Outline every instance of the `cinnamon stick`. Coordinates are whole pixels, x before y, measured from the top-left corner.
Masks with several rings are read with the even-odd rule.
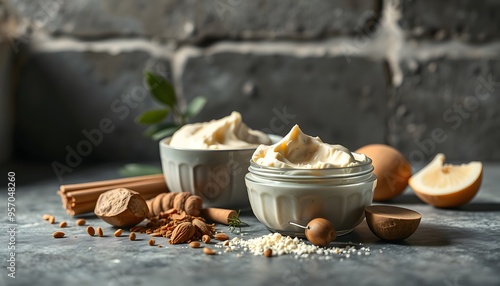
[[[148,193],[153,192],[157,194],[158,192],[157,190],[165,186],[165,180],[152,180],[150,181],[143,181],[131,183],[125,183],[120,185],[119,187],[114,185],[87,189],[83,189],[79,191],[75,191],[67,193],[67,197],[72,198],[73,201],[85,202],[90,201],[97,201],[97,200],[101,193],[106,191],[112,188],[127,188],[135,191],[141,193]]]
[[[229,223],[228,219],[231,217],[236,217],[238,213],[234,210],[218,208],[206,208],[201,210],[201,216],[210,221],[214,222],[228,225]]]
[[[91,212],[94,210],[97,200],[101,194],[109,190],[117,188],[125,188],[133,190],[137,192],[146,200],[154,197],[161,193],[166,193],[168,190],[163,175],[150,175],[127,178],[92,182],[66,185],[61,185],[58,193],[61,197],[63,208],[65,208],[68,214],[75,215]]]
[[[164,180],[164,176],[161,174],[157,174],[153,175],[148,175],[132,177],[116,179],[107,180],[92,182],[74,184],[62,185],[60,187],[60,191],[64,193],[74,191],[79,191],[79,190],[95,188],[100,187],[108,187],[114,185],[121,185],[126,183],[130,183],[148,180],[153,180],[155,179],[160,180]]]

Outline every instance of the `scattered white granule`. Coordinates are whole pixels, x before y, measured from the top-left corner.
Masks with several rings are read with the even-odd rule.
[[[331,248],[312,245],[296,237],[294,238],[288,236],[284,236],[278,233],[274,233],[247,240],[236,237],[229,242],[228,248],[232,251],[239,249],[241,249],[245,252],[249,252],[255,255],[263,255],[263,252],[267,249],[271,249],[274,256],[277,256],[287,254],[293,254],[295,258],[300,259],[307,258],[311,255],[319,255],[327,259],[332,259],[331,255],[340,255],[349,258],[353,254],[361,255],[365,252],[365,256],[369,254],[369,248],[363,247],[358,249],[354,246],[348,245],[344,248],[333,247]]]

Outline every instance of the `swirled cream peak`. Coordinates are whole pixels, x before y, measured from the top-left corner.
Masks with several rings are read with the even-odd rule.
[[[283,168],[318,169],[355,166],[367,161],[367,157],[363,154],[351,153],[348,149],[341,145],[332,145],[324,143],[319,137],[314,137],[304,134],[297,124],[295,125],[287,135],[281,140],[275,144],[270,146],[260,145],[253,154],[252,160],[257,164],[270,167]]]
[[[271,144],[270,138],[262,132],[248,128],[242,121],[241,113],[232,111],[231,115],[218,120],[213,120],[209,122],[189,124],[184,126],[174,133],[169,146],[187,149],[236,149],[255,148],[260,144]]]

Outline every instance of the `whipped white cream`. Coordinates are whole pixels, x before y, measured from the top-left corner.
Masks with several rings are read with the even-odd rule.
[[[241,114],[237,112],[232,112],[231,115],[218,120],[213,120],[209,122],[189,124],[184,126],[174,133],[170,142],[170,146],[179,148],[192,149],[238,149],[255,148],[260,144],[271,144],[271,139],[265,133],[255,130],[250,129],[247,125],[242,122]]]
[[[283,168],[314,169],[319,169],[345,167],[355,166],[368,161],[366,155],[351,152],[345,147],[341,145],[332,145],[324,143],[319,137],[314,137],[304,134],[297,124],[295,125],[285,137],[274,145],[260,145],[253,154],[252,160],[257,164],[270,167]]]

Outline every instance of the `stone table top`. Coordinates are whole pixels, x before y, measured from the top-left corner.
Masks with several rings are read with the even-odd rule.
[[[28,165],[18,165],[2,172],[6,177],[8,171],[16,171],[15,226],[10,222],[7,213],[7,186],[5,182],[3,194],[1,235],[2,247],[2,273],[0,285],[224,285],[448,285],[500,285],[500,273],[500,164],[485,164],[483,184],[479,193],[470,203],[457,209],[438,209],[421,202],[408,187],[403,195],[386,204],[396,205],[419,211],[423,216],[420,226],[413,236],[400,243],[390,243],[382,241],[372,234],[364,221],[350,234],[338,238],[331,246],[344,247],[349,243],[357,249],[370,248],[370,254],[366,256],[366,251],[356,251],[349,256],[345,254],[325,256],[315,254],[305,258],[299,258],[294,255],[285,255],[268,258],[241,251],[224,252],[222,248],[214,248],[221,252],[214,256],[203,255],[200,249],[192,249],[184,245],[169,245],[166,238],[156,240],[165,247],[150,247],[147,243],[149,236],[140,233],[137,241],[128,241],[128,231],[121,237],[113,237],[114,230],[96,217],[86,217],[88,225],[104,227],[106,237],[91,237],[86,234],[85,227],[74,226],[75,219],[64,212],[56,191],[60,184],[52,173],[46,173]],[[117,164],[97,166],[89,169],[81,168],[65,178],[64,184],[116,178]],[[239,233],[229,233],[230,237],[239,236],[246,239],[268,234],[268,230],[258,222],[251,212],[242,213],[242,220],[250,224]],[[54,239],[51,234],[59,229],[58,224],[51,224],[41,219],[44,213],[54,214],[57,222],[68,221],[69,227],[64,229],[67,238]],[[13,240],[8,231],[11,227],[15,227],[15,278],[8,277],[9,256],[8,242]],[[216,225],[219,230],[227,230],[226,226]]]

